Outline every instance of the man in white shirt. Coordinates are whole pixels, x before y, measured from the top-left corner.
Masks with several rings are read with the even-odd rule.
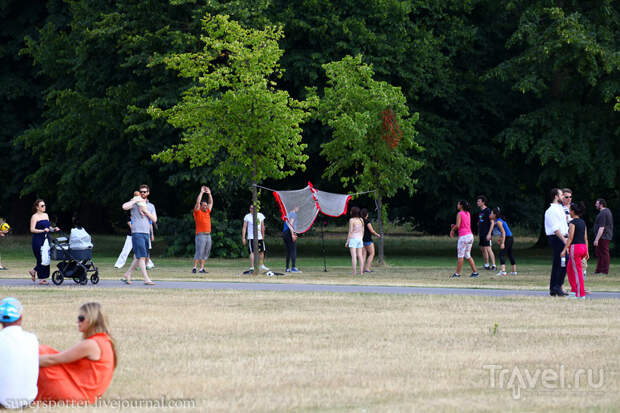
[[[253,205],[250,205],[249,209],[249,213],[245,215],[242,231],[242,240],[244,247],[248,242],[249,246],[250,272],[254,272],[254,249],[252,240],[254,239],[253,209]],[[265,216],[259,212],[257,214],[257,222],[259,227],[257,233],[257,240],[259,255],[260,269],[264,271],[270,271],[264,264],[264,259],[265,245],[264,241],[265,229]]]
[[[566,266],[561,266],[561,253],[567,241],[568,230],[568,226],[562,202],[562,191],[557,188],[553,188],[550,193],[551,204],[545,213],[544,222],[545,228],[545,232],[548,237],[548,242],[552,249],[553,255],[552,267],[550,281],[550,295],[562,297],[568,295],[562,288],[565,279],[566,271]]]
[[[37,383],[39,368],[39,345],[37,337],[33,334],[25,331],[21,327],[23,307],[16,298],[8,297],[0,301],[0,322],[3,328],[0,332],[0,407],[17,409],[29,405],[35,398],[38,392]]]

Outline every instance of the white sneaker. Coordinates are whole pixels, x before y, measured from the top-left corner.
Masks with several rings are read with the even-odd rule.
[[[579,297],[577,296],[573,293],[572,293],[567,297],[570,299],[584,299],[587,297],[583,296]]]
[[[519,273],[515,272],[511,272],[510,275],[516,275]]]
[[[501,271],[501,270],[495,275],[498,276],[505,276],[507,275],[506,271]]]
[[[261,264],[260,269],[264,271],[269,271],[269,268],[264,265],[262,265]]]

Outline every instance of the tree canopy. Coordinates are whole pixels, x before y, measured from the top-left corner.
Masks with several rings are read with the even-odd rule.
[[[273,117],[285,106],[306,113],[307,87],[322,97],[330,79],[322,66],[359,54],[374,72],[373,80],[400,88],[409,113],[417,113],[415,142],[425,149],[413,157],[424,164],[415,173],[417,193],[412,199],[406,189],[389,194],[390,217],[412,221],[419,230],[440,232],[452,218],[455,200],[485,194],[518,225],[539,229],[544,196],[550,186],[570,186],[579,200],[606,197],[611,208],[620,207],[620,193],[616,184],[620,170],[618,100],[619,95],[620,3],[612,0],[512,0],[505,2],[486,0],[368,0],[362,8],[355,0],[311,2],[304,0],[225,1],[165,0],[100,2],[92,0],[49,1],[26,7],[15,0],[8,0],[0,8],[2,46],[0,50],[0,97],[4,106],[0,148],[6,154],[0,166],[0,207],[16,230],[26,230],[29,206],[36,197],[45,197],[53,211],[84,213],[93,230],[110,231],[121,218],[119,204],[139,183],[150,183],[161,214],[179,218],[191,208],[196,187],[213,176],[244,169],[245,161],[231,159],[219,142],[208,146],[214,161],[193,169],[190,156],[179,162],[164,163],[152,156],[206,133],[208,124],[187,128],[189,119],[174,124],[148,113],[149,106],[163,111],[188,106],[191,93],[205,87],[199,79],[226,69],[224,64],[195,77],[178,76],[179,71],[169,65],[173,56],[204,55],[203,17],[230,15],[242,30],[271,31],[279,49],[256,50],[255,60],[272,50],[273,73],[265,76],[263,65],[245,72],[264,75],[260,105],[273,107]],[[284,147],[271,141],[268,148],[278,160],[275,166],[263,165],[261,180],[281,179],[280,187],[296,187],[309,180],[325,189],[340,190],[342,183],[323,174],[333,162],[320,154],[332,138],[331,129],[301,116],[292,131],[277,128],[277,122],[259,125],[274,133],[302,137]],[[220,180],[218,204],[233,218],[243,212],[236,201],[246,193],[245,174],[238,179]],[[248,95],[226,95],[233,87],[205,90],[202,98],[215,108],[217,98],[239,113],[249,101]],[[235,136],[232,124],[216,133],[228,140]]]
[[[379,230],[382,235],[383,196],[392,197],[398,189],[406,188],[412,196],[417,180],[412,174],[424,165],[417,157],[417,152],[422,152],[422,147],[414,140],[415,132],[414,126],[419,114],[410,115],[406,100],[400,89],[382,81],[373,80],[374,72],[371,66],[362,63],[362,55],[356,57],[346,56],[339,61],[323,65],[328,79],[319,105],[318,118],[331,129],[333,138],[322,144],[321,154],[325,156],[330,165],[323,175],[331,179],[337,177],[346,186],[352,186],[357,192],[374,191],[374,198],[378,201],[379,221]],[[383,243],[381,238],[379,248],[379,260],[383,262]]]

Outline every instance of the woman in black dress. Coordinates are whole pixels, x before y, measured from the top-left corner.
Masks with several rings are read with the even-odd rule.
[[[30,223],[30,230],[32,234],[32,249],[37,262],[35,267],[31,270],[28,270],[33,282],[35,282],[38,276],[40,285],[47,285],[48,283],[46,279],[49,278],[50,272],[49,264],[44,266],[42,262],[41,248],[48,236],[49,232],[57,231],[61,230],[58,227],[52,228],[48,215],[46,212],[46,205],[44,201],[39,199],[33,204],[33,214]]]

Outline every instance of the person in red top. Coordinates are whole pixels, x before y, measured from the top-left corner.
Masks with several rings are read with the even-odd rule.
[[[200,273],[207,273],[204,267],[205,263],[209,256],[212,244],[211,235],[211,218],[210,216],[213,205],[213,199],[210,189],[206,186],[202,186],[195,203],[193,214],[195,222],[196,228],[195,242],[196,250],[194,258],[194,263],[192,273],[196,273],[198,263],[200,263]],[[207,193],[208,201],[203,201],[203,195]]]
[[[79,309],[78,322],[78,329],[82,334],[83,340],[67,350],[60,352],[46,345],[39,345],[39,361],[38,394],[36,400],[43,401],[75,401],[93,403],[104,394],[111,382],[117,359],[114,341],[110,335],[107,323],[101,311],[101,304],[94,302],[83,304]]]

